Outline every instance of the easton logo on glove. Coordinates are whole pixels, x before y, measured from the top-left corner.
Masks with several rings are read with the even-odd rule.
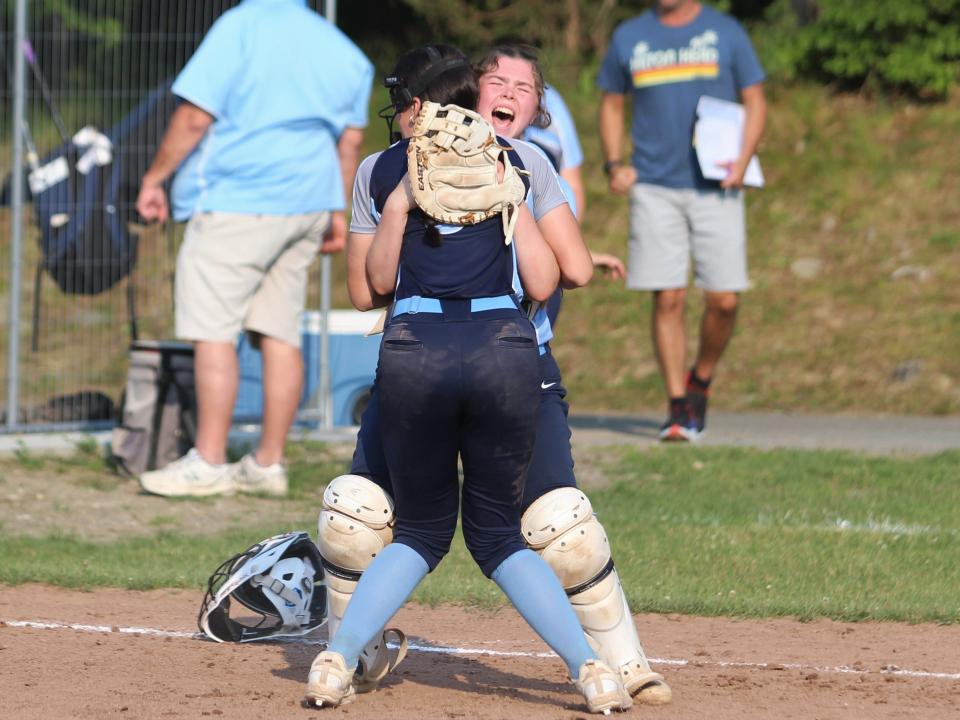
[[[457,225],[472,225],[501,214],[506,244],[510,244],[526,189],[520,174],[529,174],[513,166],[508,155],[510,148],[499,145],[493,128],[477,113],[452,104],[442,106],[433,102],[425,102],[415,123],[408,148],[408,167],[414,199],[424,213],[438,222]]]

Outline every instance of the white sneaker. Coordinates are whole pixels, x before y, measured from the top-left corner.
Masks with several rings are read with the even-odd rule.
[[[253,454],[247,454],[239,462],[232,466],[233,478],[238,491],[246,493],[261,493],[276,496],[285,496],[288,491],[288,478],[286,468],[283,463],[277,463],[267,466],[262,466],[258,464]]]
[[[162,468],[141,474],[139,480],[144,491],[157,495],[170,497],[177,496],[192,496],[197,497],[234,494],[236,487],[228,464],[213,465],[205,461],[194,447],[186,455]]]
[[[309,704],[321,708],[325,706],[334,707],[352,702],[357,697],[352,682],[354,673],[352,669],[347,669],[343,656],[338,653],[330,651],[324,651],[317,655],[312,664],[309,672],[307,690],[305,696]]]
[[[630,708],[633,703],[617,674],[601,661],[596,659],[587,660],[580,668],[579,677],[573,682],[585,699],[590,713],[610,714],[610,710],[625,710]]]

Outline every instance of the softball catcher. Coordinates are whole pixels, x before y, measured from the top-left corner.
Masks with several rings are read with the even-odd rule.
[[[348,512],[378,539],[361,530],[380,549],[363,572],[328,649],[313,660],[306,698],[320,707],[353,701],[356,691],[355,671],[364,649],[425,575],[446,555],[455,532],[458,506],[462,507],[464,536],[468,549],[483,573],[495,581],[530,624],[561,657],[592,713],[629,708],[632,702],[616,672],[605,666],[584,636],[554,572],[522,542],[521,521],[524,482],[533,447],[540,378],[536,333],[521,311],[511,283],[519,275],[533,299],[545,300],[556,286],[559,272],[552,250],[545,244],[517,186],[524,165],[516,151],[501,144],[487,125],[469,112],[476,102],[476,80],[471,69],[456,49],[427,47],[410,54],[424,59],[435,84],[422,81],[424,92],[400,126],[414,139],[379,154],[365,176],[378,224],[364,267],[373,292],[395,294],[381,348],[378,380],[379,406],[386,432],[381,435],[395,502],[394,541],[385,548],[378,527],[390,513],[386,503]],[[341,497],[332,492],[325,500],[320,546],[332,558]],[[457,480],[457,456],[463,461],[463,489]],[[455,227],[449,223],[453,211],[464,213]],[[432,97],[461,107],[430,105]],[[503,215],[503,224],[490,222],[489,213]],[[442,158],[445,149],[453,150],[456,158]],[[473,201],[466,197],[471,188],[479,188]],[[367,485],[357,495],[370,496]],[[444,224],[432,226],[425,216]],[[518,240],[510,244],[515,226]]]

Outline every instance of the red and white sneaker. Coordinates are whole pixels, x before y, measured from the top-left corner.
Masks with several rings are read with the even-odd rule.
[[[658,437],[663,442],[687,442],[696,440],[699,434],[696,424],[691,418],[686,400],[671,400],[670,416],[661,426]]]

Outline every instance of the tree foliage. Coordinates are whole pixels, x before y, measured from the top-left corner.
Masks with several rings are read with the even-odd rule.
[[[772,80],[813,79],[846,88],[904,92],[922,97],[944,97],[960,78],[960,0],[703,0],[746,23]],[[591,66],[605,50],[614,25],[649,8],[654,0],[554,0],[545,3],[528,0],[353,0],[338,4],[339,24],[383,69],[389,66],[401,51],[426,42],[449,42],[472,54],[497,41],[509,38],[535,45],[567,66]],[[128,44],[131,34],[166,32],[181,35],[202,34],[219,14],[240,0],[30,0],[30,13],[44,38],[37,50],[42,55],[70,56],[82,65],[94,50],[106,59]],[[130,74],[143,74],[130,66],[139,53],[125,50]],[[6,9],[4,24],[10,19],[14,0],[0,0]],[[183,58],[169,57],[167,73]],[[310,7],[322,8],[323,0],[309,0]]]
[[[774,77],[819,79],[847,88],[902,92],[928,98],[944,97],[960,77],[960,0],[803,0],[779,0],[768,10],[761,43],[765,60]]]
[[[806,70],[811,71],[820,68],[829,76],[857,84],[876,82],[880,85],[911,90],[924,94],[943,95],[957,79],[960,66],[960,0],[875,0],[865,3],[854,0],[820,0],[820,15],[815,25],[807,29],[805,51]]]
[[[905,92],[925,97],[944,97],[960,75],[960,0],[704,0],[747,23],[773,79],[814,79],[847,88]],[[615,24],[652,6],[651,0],[555,0],[546,4],[520,0],[382,0],[381,27],[368,11],[360,11],[365,3],[355,0],[350,7],[361,23],[353,27],[359,34],[378,33],[401,12],[406,15],[409,45],[430,40],[446,40],[473,52],[505,37],[520,39],[551,52],[559,51],[588,63],[604,51]],[[426,31],[417,37],[408,31],[411,25]],[[397,34],[396,24],[386,26],[388,34]]]

